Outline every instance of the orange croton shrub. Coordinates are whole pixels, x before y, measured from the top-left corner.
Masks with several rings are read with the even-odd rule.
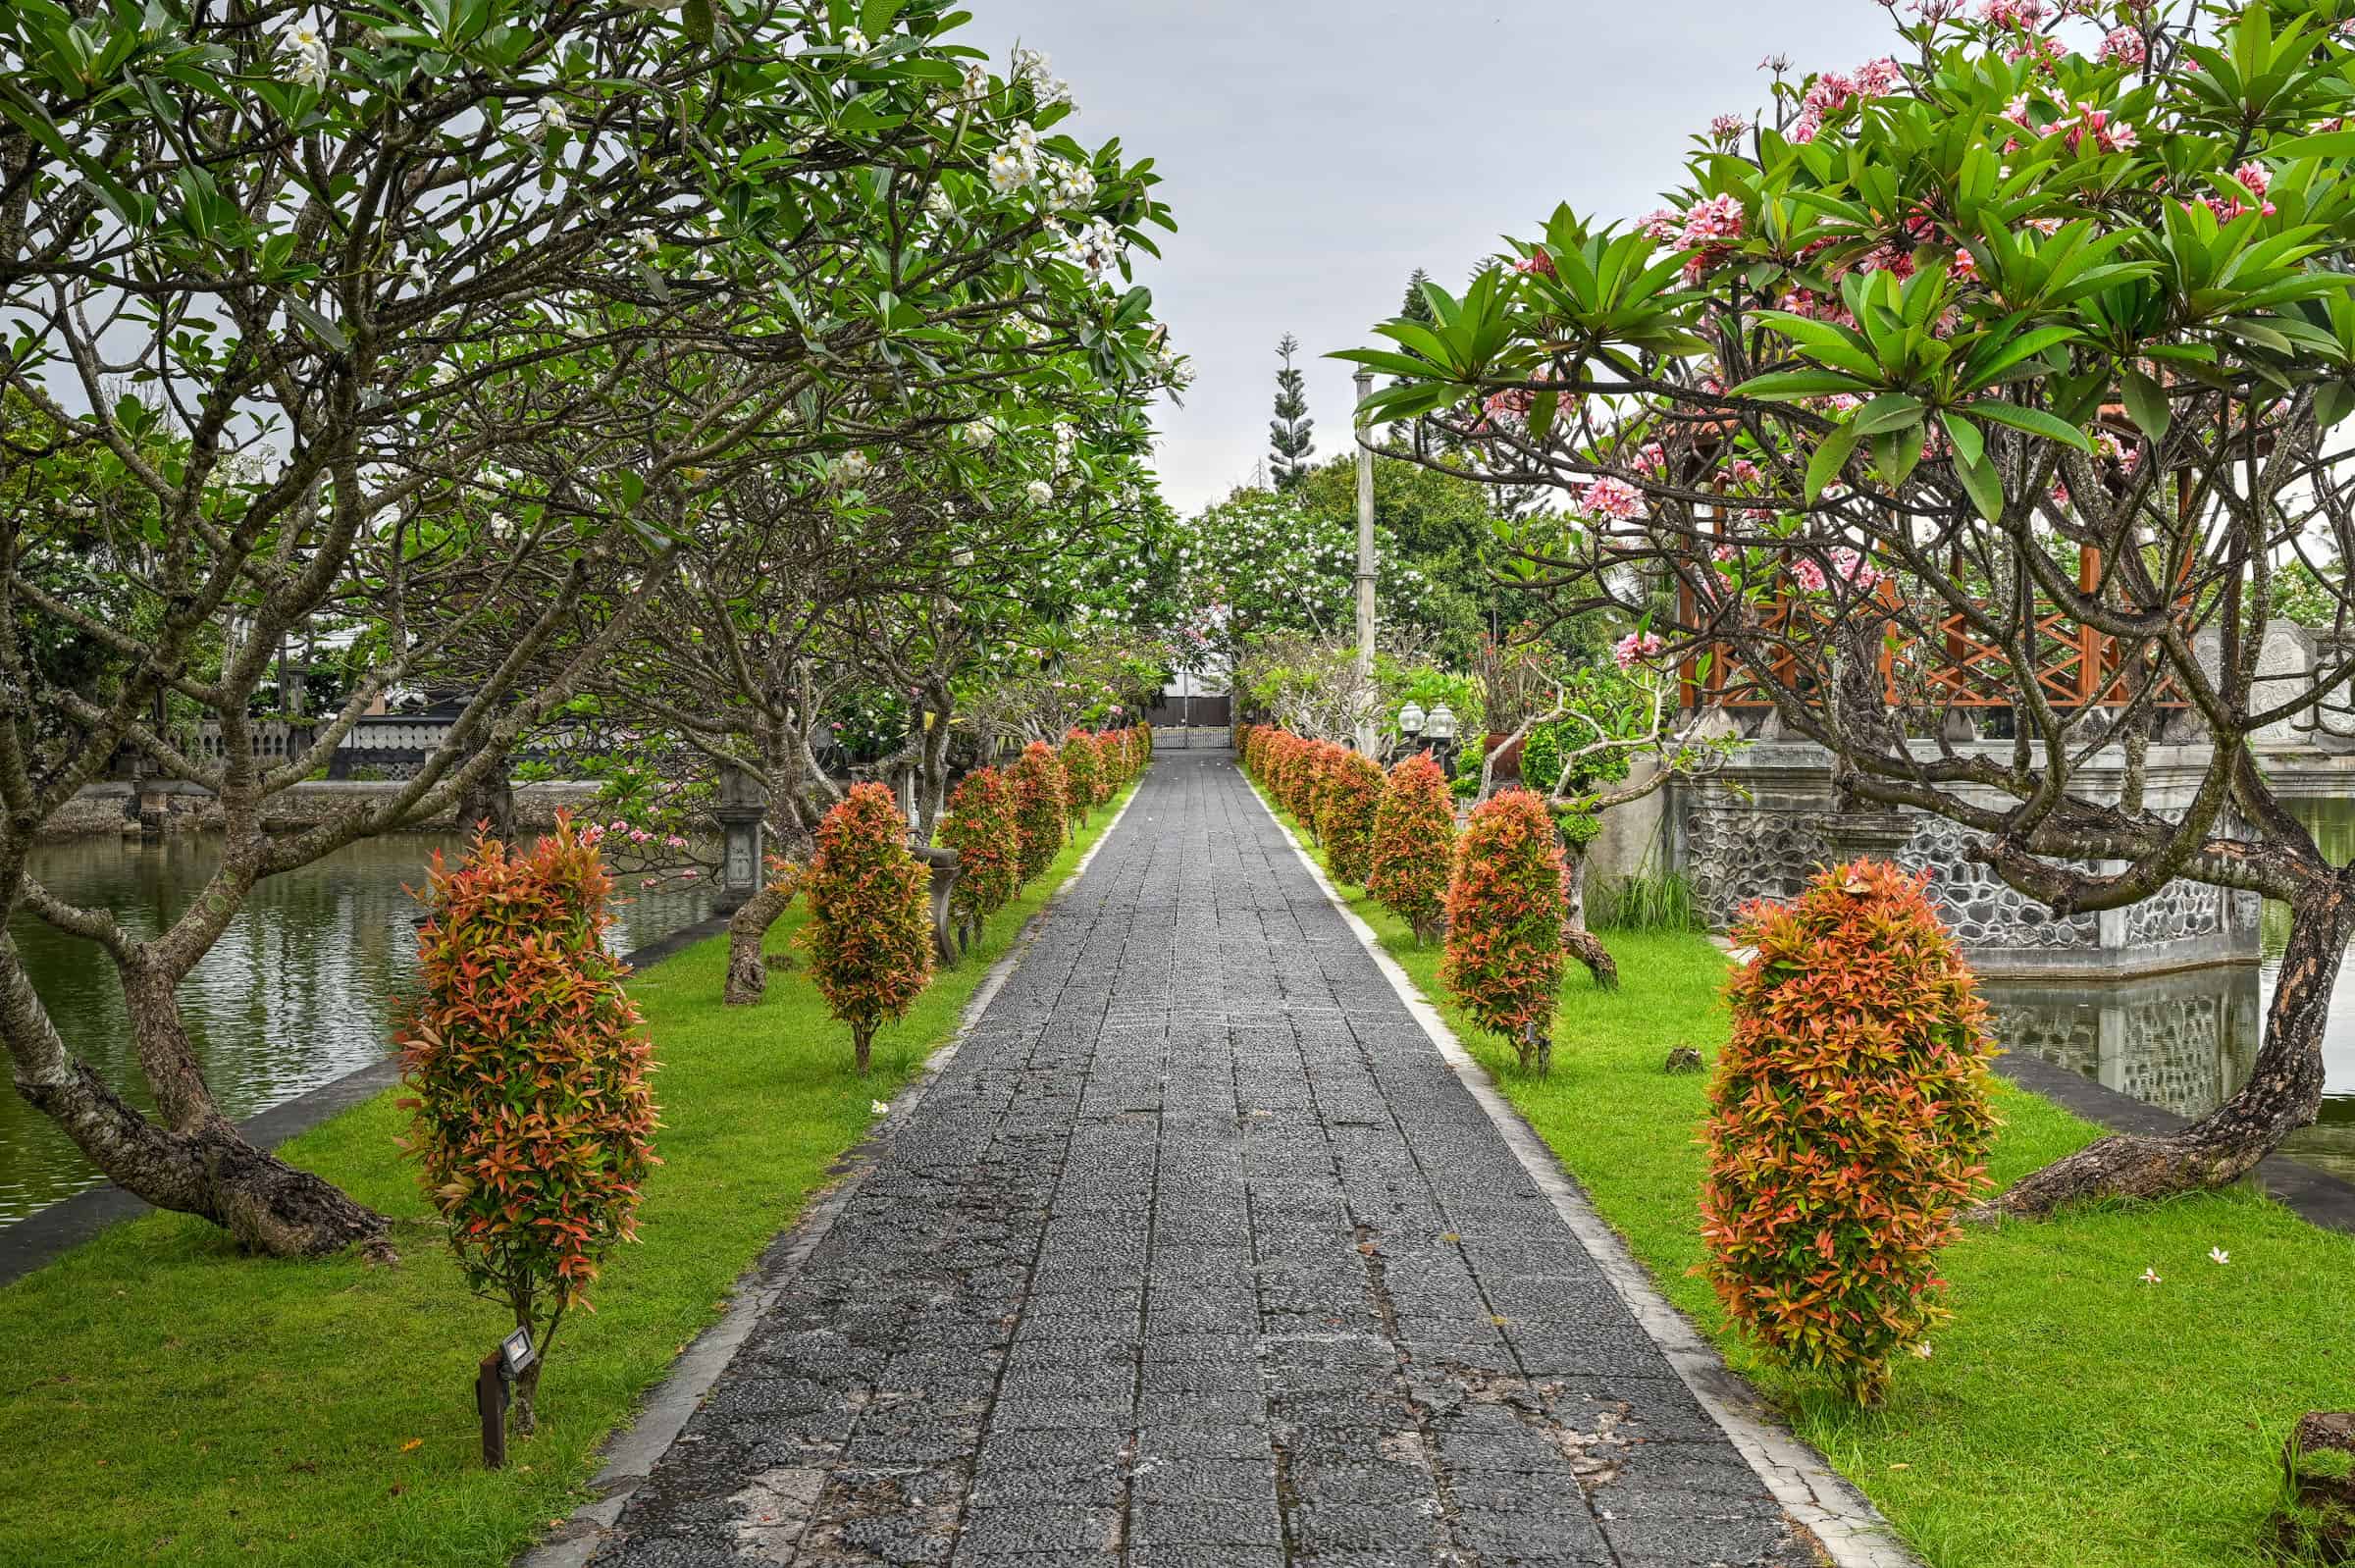
[[[868,1072],[872,1037],[881,1023],[901,1019],[931,978],[934,951],[930,913],[928,868],[908,852],[908,828],[888,787],[863,782],[825,815],[816,833],[816,851],[804,883],[811,916],[801,936],[811,955],[811,975],[835,1017],[852,1028],[858,1071]]]
[[[1727,990],[1734,1025],[1709,1089],[1708,1169],[1701,1203],[1707,1275],[1732,1319],[1786,1365],[1832,1376],[1861,1404],[1880,1398],[1894,1355],[1917,1345],[1944,1316],[1935,1252],[1955,1234],[1957,1210],[1986,1184],[1985,1164],[1996,1124],[1987,1098],[1992,1048],[1973,975],[1915,876],[1886,862],[1860,861],[1823,870],[1794,902],[1754,904],[1744,911],[1733,937],[1756,955],[1734,973]]]
[[[1067,788],[1066,810],[1071,820],[1084,827],[1093,807],[1108,798],[1101,749],[1095,737],[1087,731],[1074,727],[1068,731],[1060,751]]]
[[[1550,1064],[1552,1023],[1564,966],[1560,929],[1563,917],[1561,854],[1549,814],[1538,795],[1516,788],[1492,797],[1474,811],[1459,844],[1446,897],[1447,931],[1439,976],[1480,1026],[1511,1041],[1524,1071],[1547,1071]]]
[[[1064,769],[1054,750],[1041,741],[1030,742],[1014,765],[1012,779],[1019,840],[1020,880],[1026,884],[1046,868],[1061,851],[1065,838],[1067,785]]]
[[[1321,836],[1333,871],[1341,881],[1363,887],[1370,876],[1376,821],[1387,782],[1379,764],[1354,751],[1347,751],[1329,768],[1318,810]]]
[[[1000,770],[985,766],[964,777],[947,798],[947,817],[936,834],[941,845],[959,853],[959,875],[950,892],[951,906],[963,927],[972,930],[1012,900],[1020,886],[1020,845],[1013,785]]]
[[[419,900],[427,914],[417,937],[420,987],[396,1030],[412,1124],[402,1146],[420,1165],[420,1183],[445,1223],[462,1274],[477,1293],[505,1303],[542,1354],[519,1378],[509,1419],[519,1433],[533,1430],[539,1373],[566,1311],[582,1305],[609,1248],[632,1239],[641,1184],[654,1164],[651,1046],[623,983],[627,970],[603,946],[612,883],[594,844],[561,815],[556,830],[524,854],[483,835],[454,868],[436,851]]]
[[[1412,927],[1418,944],[1427,943],[1438,931],[1454,855],[1454,807],[1444,774],[1428,752],[1418,752],[1391,767],[1377,810],[1369,858],[1368,892]]]

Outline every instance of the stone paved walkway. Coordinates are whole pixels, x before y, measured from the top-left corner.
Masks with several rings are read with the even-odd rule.
[[[956,1568],[1218,1568],[1287,1564],[1799,1565],[1817,1561],[1664,1359],[1414,1021],[1224,754],[1169,753],[965,1042],[626,1510],[599,1564],[944,1563]]]

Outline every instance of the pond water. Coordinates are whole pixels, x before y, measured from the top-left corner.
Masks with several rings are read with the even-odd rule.
[[[2212,1110],[2246,1080],[2257,1052],[2286,931],[2286,910],[2268,905],[2262,925],[2262,964],[2219,967],[2134,980],[2058,985],[1989,982],[1984,988],[2002,1046],[2082,1073],[2143,1101],[2192,1118]],[[2291,1135],[2283,1152],[2355,1178],[2355,960],[2342,966],[2326,1033],[2327,1094],[2316,1124]],[[2340,865],[2355,861],[2355,800],[2292,802],[2328,858]]]
[[[388,1053],[391,1001],[408,986],[415,970],[413,905],[403,886],[422,886],[430,853],[462,847],[455,836],[406,833],[354,844],[304,869],[263,881],[214,949],[180,987],[183,1013],[226,1113],[240,1119],[312,1089]],[[108,835],[41,845],[31,860],[32,873],[66,900],[110,908],[127,926],[150,932],[181,913],[217,863],[218,843],[208,835],[176,835],[150,845]],[[151,1103],[131,1051],[122,999],[111,965],[97,948],[21,914],[12,928],[37,990],[66,1042],[135,1104]],[[0,1085],[0,1225],[103,1180],[53,1124]],[[705,916],[706,895],[690,887],[617,900],[609,947],[626,951]]]

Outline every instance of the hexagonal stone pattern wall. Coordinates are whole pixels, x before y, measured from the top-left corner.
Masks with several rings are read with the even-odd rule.
[[[1003,988],[623,1514],[596,1560],[619,1568],[734,1564],[946,1564],[953,1568],[1275,1568],[1279,1565],[1800,1565],[1819,1560],[1659,1352],[1398,1000],[1223,753],[1167,753],[1066,904],[1052,912]]]

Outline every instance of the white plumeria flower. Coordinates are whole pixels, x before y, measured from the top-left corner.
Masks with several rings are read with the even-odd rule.
[[[870,1112],[874,1115],[880,1116],[889,1114],[890,1108],[889,1103],[879,1100],[872,1100],[870,1104]]]
[[[939,220],[956,217],[957,209],[954,201],[945,187],[937,184],[927,190],[923,205],[926,212]]]
[[[1054,497],[1053,487],[1043,480],[1033,480],[1027,485],[1025,493],[1032,505],[1041,506],[1048,504]]]
[[[977,450],[986,450],[994,444],[997,432],[987,421],[975,420],[963,427],[962,437],[966,444]]]
[[[1025,161],[1035,163],[1040,151],[1040,140],[1037,131],[1027,122],[1017,122],[1007,131],[1007,145],[1018,150],[1020,154]]]
[[[571,124],[563,102],[552,95],[543,95],[536,101],[537,121],[527,128],[524,132],[528,140],[540,141],[570,131]]]
[[[2212,1247],[2208,1255],[2211,1261],[2219,1265],[2229,1265],[2229,1253],[2224,1249]]]
[[[990,89],[990,79],[986,63],[974,62],[965,69],[962,85],[962,96],[967,99],[977,99],[986,97]]]
[[[1031,178],[1031,164],[1009,145],[999,149],[991,155],[986,169],[993,193],[1002,196],[1010,196],[1023,188]]]
[[[871,461],[864,451],[853,450],[845,453],[836,461],[836,475],[845,481],[854,483],[865,477],[871,471]]]
[[[848,53],[857,56],[863,56],[869,52],[872,45],[864,33],[860,29],[854,27],[845,31],[838,40],[839,46]]]
[[[2141,1277],[2140,1282],[2154,1286],[2163,1282],[2161,1278],[2153,1268],[2146,1268]]]
[[[634,232],[630,236],[632,245],[643,256],[652,257],[658,254],[659,245],[656,236],[651,230],[642,229]]]
[[[324,86],[331,61],[328,45],[323,35],[309,23],[295,22],[285,29],[282,40],[288,55],[283,67],[284,79],[307,89]]]

